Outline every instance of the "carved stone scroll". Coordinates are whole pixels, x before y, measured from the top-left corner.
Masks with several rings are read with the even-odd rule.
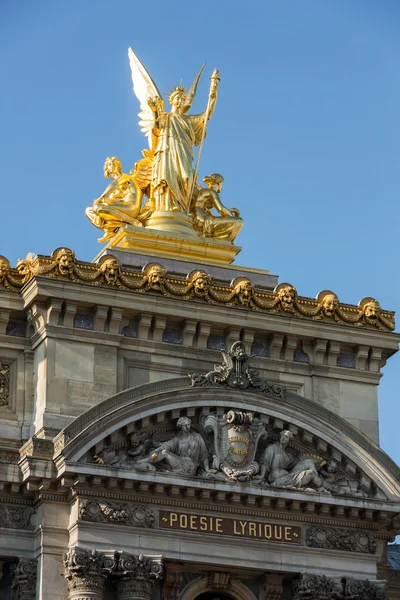
[[[368,533],[362,531],[342,530],[334,528],[318,526],[314,526],[307,529],[306,534],[306,542],[307,546],[318,548],[333,549],[372,554],[376,553],[377,543],[374,537]]]
[[[233,388],[245,389],[249,388],[273,398],[284,400],[284,389],[280,386],[276,384],[270,384],[259,376],[249,365],[253,356],[248,356],[245,350],[245,347],[241,340],[233,343],[229,352],[221,351],[223,358],[223,363],[220,365],[215,365],[214,370],[204,375],[196,373],[188,375],[192,382],[192,386],[201,386],[206,387],[216,385],[222,385]]]
[[[12,596],[13,600],[36,600],[37,563],[36,560],[21,557],[16,564],[12,566]]]

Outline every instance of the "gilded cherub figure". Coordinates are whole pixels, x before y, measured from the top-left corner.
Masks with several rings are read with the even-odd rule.
[[[104,177],[113,179],[100,197],[94,201],[93,206],[86,208],[86,215],[95,226],[103,230],[104,236],[97,241],[102,242],[107,241],[114,236],[122,225],[143,226],[138,217],[141,207],[143,192],[147,183],[146,176],[148,172],[151,152],[144,150],[144,158],[137,162],[130,174],[122,173],[122,165],[117,157],[107,157],[104,166]]]
[[[224,179],[220,174],[214,173],[203,178],[203,181],[207,184],[208,188],[200,188],[193,198],[191,208],[193,218],[194,228],[204,237],[210,237],[233,242],[243,225],[243,221],[240,217],[239,211],[235,208],[229,209],[224,206],[220,199],[219,194],[222,190]],[[221,216],[215,216],[212,212],[214,208]]]

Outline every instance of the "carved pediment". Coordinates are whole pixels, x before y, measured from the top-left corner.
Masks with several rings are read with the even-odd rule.
[[[82,460],[100,467],[112,467],[122,472],[151,473],[215,481],[220,481],[250,485],[257,494],[257,490],[280,489],[293,490],[313,494],[337,495],[358,498],[385,498],[370,478],[332,446],[294,425],[261,412],[243,411],[228,408],[191,411],[192,416],[181,416],[175,420],[172,415],[159,415],[145,424],[139,421],[123,429],[111,440],[106,439],[92,448]]]

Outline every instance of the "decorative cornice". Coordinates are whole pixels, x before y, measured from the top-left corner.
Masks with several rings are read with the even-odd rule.
[[[319,293],[316,299],[301,297],[293,286],[287,283],[280,283],[273,292],[257,289],[249,279],[238,276],[229,286],[214,282],[209,274],[202,270],[191,271],[184,279],[168,275],[163,265],[151,262],[140,271],[124,268],[116,258],[110,255],[104,256],[99,263],[89,263],[76,260],[75,252],[67,248],[57,248],[50,257],[40,255],[34,256],[29,253],[25,260],[19,260],[15,268],[11,267],[10,262],[4,256],[0,256],[0,288],[17,292],[31,279],[38,276],[94,285],[101,285],[139,293],[160,294],[164,296],[228,306],[235,306],[247,309],[330,322],[345,325],[391,331],[395,329],[394,312],[382,310],[379,303],[374,299],[366,296],[357,306],[339,303],[337,295],[327,289]]]
[[[268,511],[261,509],[243,508],[243,506],[236,506],[232,509],[232,503],[234,499],[230,494],[230,505],[224,505],[214,502],[212,511],[232,516],[232,514],[239,515],[267,520],[275,520],[311,524],[318,522],[319,525],[325,525],[329,527],[343,527],[352,528],[356,531],[362,529],[377,532],[379,527],[377,523],[350,521],[347,517],[345,523],[341,519],[327,518],[320,514],[310,515],[304,513],[304,502],[300,508],[300,502],[298,502],[298,511],[293,509],[293,501],[291,501],[284,511],[280,512],[272,510]],[[135,503],[143,503],[143,502],[164,508],[167,506],[172,508],[204,511],[209,509],[210,503],[209,497],[202,502],[186,500],[179,500],[169,497],[167,501],[165,497],[158,497],[152,494],[144,496],[134,495],[121,492],[111,492],[105,489],[101,493],[103,498]],[[96,499],[99,494],[98,490],[85,489],[76,487],[72,489],[72,497],[80,496],[85,497],[89,496]],[[242,504],[242,498],[239,499]]]
[[[317,548],[332,549],[372,554],[376,552],[377,544],[375,538],[368,533],[361,531],[356,531],[347,529],[343,530],[316,525],[306,530],[306,545],[310,547]]]
[[[141,527],[150,528],[154,527],[155,518],[153,512],[146,507],[124,503],[117,504],[103,501],[104,500],[92,500],[84,499],[79,501],[79,520],[102,523],[112,523],[126,525],[134,527]]]

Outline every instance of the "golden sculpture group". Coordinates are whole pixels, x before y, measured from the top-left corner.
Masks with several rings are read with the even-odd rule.
[[[229,286],[213,281],[210,275],[204,270],[196,269],[189,272],[186,277],[170,276],[162,265],[156,262],[150,262],[141,270],[134,270],[123,267],[118,259],[111,255],[104,255],[97,264],[78,261],[73,250],[61,247],[55,250],[50,257],[30,254],[13,268],[5,257],[0,256],[0,286],[11,291],[18,291],[31,279],[38,276],[63,279],[79,283],[110,286],[139,293],[154,293],[177,298],[237,307],[271,313],[278,313],[296,317],[327,321],[336,324],[377,329],[383,331],[393,331],[395,327],[394,312],[384,311],[377,300],[367,296],[356,305],[341,304],[336,294],[328,289],[320,292],[315,299],[299,296],[296,288],[288,283],[281,283],[272,291],[256,288],[250,279],[241,276],[235,278]]]
[[[195,97],[198,83],[204,67],[200,70],[188,92],[180,85],[169,94],[170,112],[164,111],[164,101],[154,82],[133,51],[129,48],[129,55],[134,91],[140,103],[139,124],[148,139],[150,149],[142,151],[143,156],[128,174],[122,172],[122,166],[117,157],[107,157],[104,167],[104,176],[113,180],[101,196],[86,211],[89,220],[105,234],[98,241],[105,242],[113,238],[122,227],[126,232],[137,227],[166,230],[179,235],[212,238],[232,242],[242,227],[243,222],[237,209],[227,209],[222,203],[219,195],[222,189],[223,177],[215,173],[204,178],[207,188],[202,188],[197,181],[199,160],[206,131],[207,122],[213,114],[216,105],[219,76],[217,68],[212,74],[207,109],[198,115],[188,115]],[[193,170],[194,146],[199,146],[196,165]]]

